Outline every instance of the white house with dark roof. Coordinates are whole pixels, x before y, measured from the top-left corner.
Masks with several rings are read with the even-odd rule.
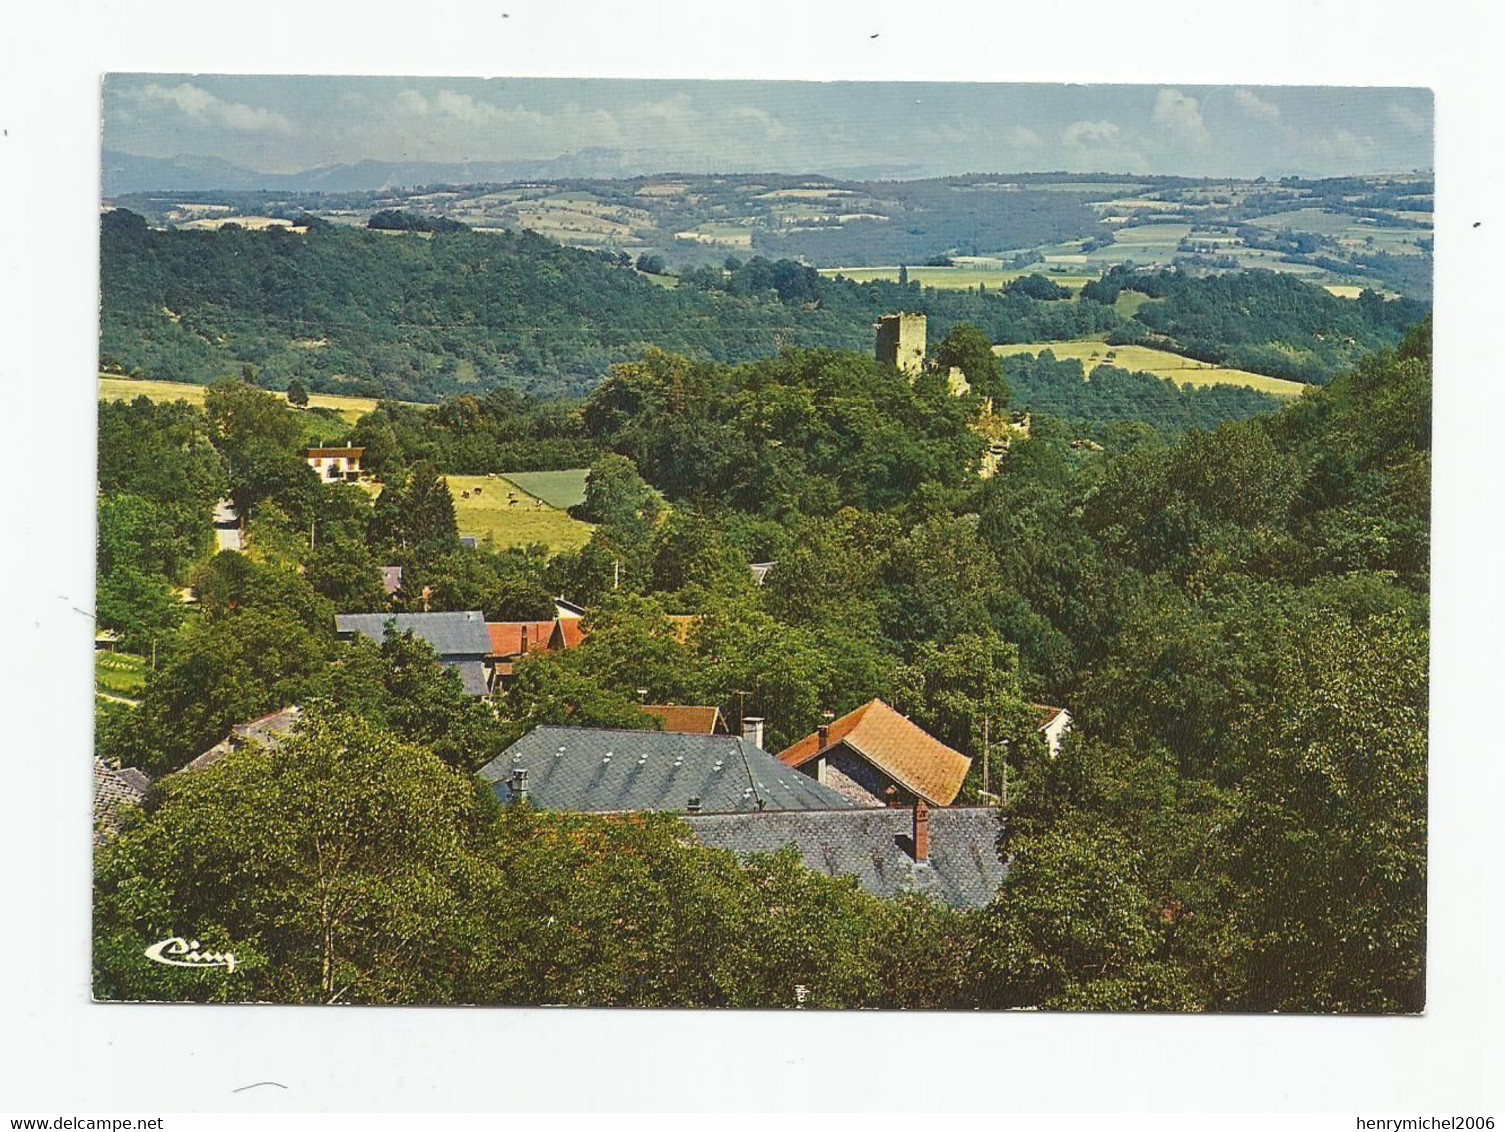
[[[322,447],[309,448],[305,454],[306,461],[323,482],[354,482],[359,480],[363,471],[362,464],[364,448],[356,446]]]

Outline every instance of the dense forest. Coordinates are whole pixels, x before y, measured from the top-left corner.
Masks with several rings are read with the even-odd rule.
[[[1164,340],[1177,352],[1197,359],[1320,385],[1381,344],[1395,345],[1406,331],[1427,316],[1428,305],[1412,299],[1386,300],[1373,291],[1364,291],[1357,300],[1342,299],[1292,277],[1268,271],[1251,271],[1195,277],[1178,270],[1143,271],[1115,268],[1084,289],[1084,298],[1111,303],[1126,289],[1159,300],[1140,306],[1133,321]],[[1150,339],[1137,334],[1122,341]]]
[[[1315,286],[1263,271],[1220,277],[1174,272],[1112,274],[1080,302],[1022,287],[945,291],[911,284],[830,279],[792,260],[757,258],[688,270],[671,289],[614,255],[564,247],[534,233],[373,231],[314,223],[302,234],[285,229],[153,230],[137,214],[115,209],[101,219],[101,363],[108,370],[177,382],[242,376],[267,389],[286,389],[295,379],[311,390],[421,401],[506,386],[553,397],[587,394],[612,364],[629,361],[649,345],[709,362],[734,363],[775,355],[784,346],[867,351],[875,318],[894,309],[925,312],[935,338],[962,323],[976,325],[998,344],[1103,336],[1112,341],[1151,340],[1199,356],[1214,354],[1256,372],[1324,382],[1368,351],[1393,346],[1426,309],[1412,301],[1338,300]],[[1125,288],[1156,295],[1130,319],[1111,302]]]
[[[1384,306],[1357,330],[1399,345],[1376,348],[1291,406],[1208,429],[1192,414],[1087,429],[1039,409],[988,480],[977,477],[984,403],[1050,385],[1049,360],[1010,387],[992,354],[960,349],[975,333],[958,328],[937,352],[966,354],[973,393],[953,398],[937,374],[906,382],[862,352],[797,348],[736,364],[653,349],[618,363],[578,407],[499,390],[423,410],[385,403],[356,426],[385,489],[320,485],[297,454],[305,432],[293,409],[240,380],[217,383],[202,409],[137,401],[101,405],[101,619],[157,654],[139,707],[106,706],[96,731],[99,754],[160,773],[182,766],[241,721],[298,701],[310,720],[284,757],[231,756],[210,771],[167,778],[97,859],[95,989],[101,997],[371,1002],[793,1005],[796,982],[811,1005],[1084,1009],[1418,1011],[1424,983],[1431,348],[1426,324],[1401,337]],[[652,702],[710,703],[767,716],[772,748],[877,695],[978,761],[963,796],[976,799],[981,762],[1010,787],[999,836],[1010,870],[994,902],[973,914],[865,896],[852,881],[814,876],[787,853],[742,865],[686,839],[670,816],[605,818],[499,810],[468,774],[534,723],[650,728],[638,691]],[[580,648],[523,659],[495,714],[473,703],[419,642],[347,645],[333,639],[333,612],[388,607],[377,567],[405,566],[395,608],[482,609],[489,619],[539,618],[559,592],[588,607],[591,633]],[[443,474],[583,460],[591,467],[580,515],[596,526],[582,550],[461,548]],[[118,220],[152,263],[194,248],[228,272],[213,288],[249,287],[276,257],[387,257],[455,272],[534,237],[283,236],[156,234]],[[135,964],[141,947],[184,922],[211,926],[244,960],[244,980]],[[209,555],[198,532],[222,492],[248,516],[246,553]],[[892,308],[890,293],[831,283],[829,291],[753,300],[818,320],[830,295]],[[1031,702],[1065,703],[1079,722],[1057,758],[1036,737]],[[633,282],[610,293],[736,304],[745,296]],[[583,263],[603,278],[620,269],[543,244],[536,271]],[[381,277],[360,281],[361,303],[425,301]],[[289,271],[289,308],[321,309],[304,266]],[[1189,301],[1161,325],[1184,334],[1197,316]],[[1043,310],[1114,310],[1103,303],[1038,302]],[[343,869],[331,882],[313,847],[337,853]],[[171,599],[184,581],[197,587],[196,610]],[[699,616],[684,636],[663,615]],[[760,587],[746,567],[777,563]]]

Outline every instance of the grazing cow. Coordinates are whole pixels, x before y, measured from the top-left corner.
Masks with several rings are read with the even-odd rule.
[[[469,499],[471,494],[470,490],[462,490],[462,499]]]
[[[482,487],[476,486],[473,490],[473,494],[478,496],[482,494]]]

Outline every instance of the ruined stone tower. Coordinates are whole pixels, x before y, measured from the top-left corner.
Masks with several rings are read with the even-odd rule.
[[[926,350],[926,315],[901,312],[882,316],[876,325],[875,355],[878,361],[891,365],[912,378],[922,372]]]

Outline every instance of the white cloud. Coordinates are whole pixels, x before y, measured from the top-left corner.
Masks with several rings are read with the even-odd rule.
[[[405,89],[399,92],[394,101],[397,110],[402,113],[420,116],[427,116],[430,110],[429,101],[419,92],[412,89]]]
[[[1273,103],[1261,98],[1253,92],[1247,89],[1240,88],[1235,90],[1232,95],[1233,102],[1250,118],[1261,121],[1274,122],[1281,118],[1281,109]]]
[[[1152,116],[1153,123],[1172,134],[1199,145],[1209,141],[1198,100],[1169,88],[1158,91]]]
[[[1338,128],[1330,133],[1309,138],[1306,149],[1318,162],[1330,167],[1360,169],[1369,167],[1375,155],[1376,147],[1374,139],[1367,135],[1359,135],[1345,128]]]
[[[1422,114],[1410,107],[1400,103],[1391,103],[1387,110],[1389,118],[1402,128],[1414,134],[1425,134],[1429,132],[1431,123],[1428,116]]]
[[[1117,125],[1106,120],[1096,121],[1079,120],[1070,124],[1063,130],[1062,140],[1068,147],[1079,148],[1093,146],[1115,145],[1119,139],[1120,131]]]
[[[1014,125],[1006,133],[1004,139],[1007,144],[1022,149],[1038,149],[1042,143],[1038,134],[1033,130],[1024,126]]]
[[[168,86],[152,83],[130,94],[138,103],[151,103],[174,108],[183,115],[194,120],[240,133],[260,133],[289,134],[293,132],[292,124],[283,114],[241,103],[227,101],[200,87],[187,83]]]
[[[760,108],[749,106],[743,106],[727,110],[723,116],[727,123],[735,127],[750,127],[769,141],[785,137],[789,132],[788,128],[775,116]]]

